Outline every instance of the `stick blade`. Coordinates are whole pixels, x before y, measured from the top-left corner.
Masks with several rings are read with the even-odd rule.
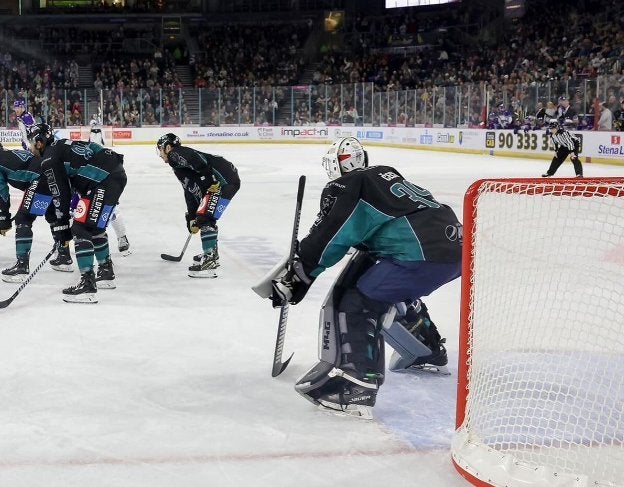
[[[289,358],[284,362],[283,363],[279,362],[274,362],[272,372],[272,377],[276,377],[280,375],[287,367],[294,354],[294,351]]]
[[[182,256],[174,256],[167,254],[163,254],[165,253],[161,254],[161,257],[163,260],[175,262],[179,262],[182,260]]]

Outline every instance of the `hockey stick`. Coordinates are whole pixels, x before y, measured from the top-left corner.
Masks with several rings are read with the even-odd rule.
[[[186,250],[188,246],[193,234],[189,233],[184,245],[179,256],[175,256],[163,253],[161,254],[161,258],[164,260],[175,262],[179,262],[181,261]]]
[[[33,278],[38,272],[48,261],[56,251],[59,245],[60,244],[56,243],[55,244],[48,254],[46,255],[44,259],[29,275],[26,279],[19,287],[11,297],[3,301],[0,301],[0,309],[4,309],[10,305]]]
[[[272,371],[272,377],[277,377],[285,370],[294,354],[293,352],[286,361],[282,363],[282,355],[285,338],[287,321],[289,308],[289,303],[285,301],[285,304],[280,307],[280,311],[277,334]],[[288,259],[288,264],[292,264],[296,252],[298,232],[301,213],[302,203],[305,186],[306,178],[303,174],[299,179],[296,206],[289,254]]]

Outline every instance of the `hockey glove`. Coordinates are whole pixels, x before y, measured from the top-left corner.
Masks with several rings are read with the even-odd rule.
[[[306,275],[300,260],[296,259],[293,262],[288,264],[285,274],[281,279],[272,281],[273,291],[271,297],[272,304],[274,308],[283,306],[287,303],[296,305],[304,298],[314,279]]]
[[[7,232],[11,229],[12,225],[11,219],[11,215],[8,213],[0,213],[0,234],[1,236],[5,236]]]
[[[189,233],[194,234],[198,232],[199,232],[200,228],[197,224],[196,220],[194,215],[192,215],[187,212],[188,213],[185,213],[186,226],[189,232]]]
[[[61,220],[50,224],[51,229],[53,237],[56,242],[64,243],[72,240],[73,236],[71,232],[70,227],[69,220]]]

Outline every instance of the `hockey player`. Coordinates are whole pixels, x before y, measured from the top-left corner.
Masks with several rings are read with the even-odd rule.
[[[74,214],[74,218],[71,227],[78,266],[81,273],[81,280],[77,285],[62,290],[65,302],[97,303],[96,293],[98,288],[111,289],[115,288],[113,265],[111,260],[106,229],[110,216],[126,185],[127,179],[123,164],[123,156],[101,146],[93,143],[63,139],[55,140],[48,124],[39,124],[32,127],[29,132],[29,140],[32,152],[42,157],[42,169],[54,168],[66,170],[71,188],[80,195]],[[98,263],[97,277],[94,271],[94,256]],[[71,190],[64,187],[63,191]]]
[[[13,105],[16,115],[18,123],[18,126],[22,134],[22,146],[24,150],[29,150],[29,147],[27,135],[27,130],[36,123],[33,115],[29,113],[26,109],[26,105],[24,99],[16,99]]]
[[[117,237],[119,251],[122,255],[126,256],[130,254],[130,244],[127,236],[125,223],[121,215],[118,204],[118,206],[116,206],[110,219],[110,223],[114,230]],[[105,146],[102,129],[102,121],[101,108],[98,108],[98,113],[92,115],[92,119],[90,121],[90,136],[89,141],[100,145]]]
[[[101,111],[100,109],[98,114],[93,114],[90,123],[90,134],[89,141],[96,143],[103,146],[105,145],[103,137],[102,128]]]
[[[503,129],[512,128],[513,116],[512,112],[506,108],[504,103],[499,103],[496,110],[489,114],[488,119],[488,129]]]
[[[295,261],[274,281],[272,298],[274,306],[299,303],[315,279],[324,269],[337,263],[351,247],[358,249],[336,281],[323,306],[319,334],[320,362],[297,381],[295,389],[306,398],[321,407],[369,418],[385,373],[384,336],[399,355],[394,368],[405,368],[427,362],[446,366],[447,360],[443,342],[420,299],[461,275],[461,225],[451,208],[438,202],[429,191],[408,181],[392,166],[368,166],[368,155],[357,138],[346,137],[333,142],[322,161],[330,180],[321,193],[320,211],[307,236],[300,241]],[[397,303],[402,308],[396,321]]]
[[[33,199],[33,192],[28,198],[24,198],[21,206],[15,215],[15,241],[17,261],[15,265],[2,271],[2,280],[6,282],[23,282],[29,274],[29,257],[33,239],[32,225],[37,215],[45,215],[46,219],[50,224],[53,237],[55,241],[63,242],[71,238],[68,225],[63,221],[68,221],[68,208],[63,209],[63,199],[55,190],[59,187],[53,183],[54,193],[42,191]],[[0,150],[0,234],[4,235],[11,228],[9,191],[8,185],[28,193],[32,184],[36,187],[41,176],[41,158],[28,151],[22,150]],[[70,256],[67,260],[57,258],[51,261],[52,266],[57,270],[71,270],[72,261]],[[48,170],[43,178],[53,180],[66,178],[64,171],[56,171]]]
[[[542,174],[542,177],[552,177],[569,155],[575,172],[577,178],[583,177],[583,171],[582,164],[579,158],[578,153],[580,146],[580,142],[578,138],[560,126],[558,120],[551,120],[548,125],[548,130],[556,152],[546,173]]]
[[[130,248],[130,244],[128,239],[126,230],[125,221],[122,217],[120,211],[119,204],[114,209],[110,219],[110,223],[114,230],[117,237],[118,249],[121,254],[125,256],[129,255],[131,253]]]
[[[198,262],[189,267],[189,277],[212,278],[217,277],[216,269],[219,265],[219,260],[217,243],[218,235],[217,221],[221,216],[231,200],[240,188],[240,181],[236,167],[223,157],[200,152],[188,147],[182,146],[178,137],[172,133],[167,133],[157,140],[157,149],[162,160],[170,165],[183,188],[187,209],[185,216],[187,229],[191,233],[200,232],[203,253]]]

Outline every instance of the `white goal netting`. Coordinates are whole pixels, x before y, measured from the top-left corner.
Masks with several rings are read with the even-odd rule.
[[[570,181],[544,180],[516,180],[484,181],[473,184],[465,199],[464,220],[465,240],[459,385],[458,390],[458,429],[453,441],[453,459],[459,471],[475,485],[515,486],[624,486],[624,179]]]

